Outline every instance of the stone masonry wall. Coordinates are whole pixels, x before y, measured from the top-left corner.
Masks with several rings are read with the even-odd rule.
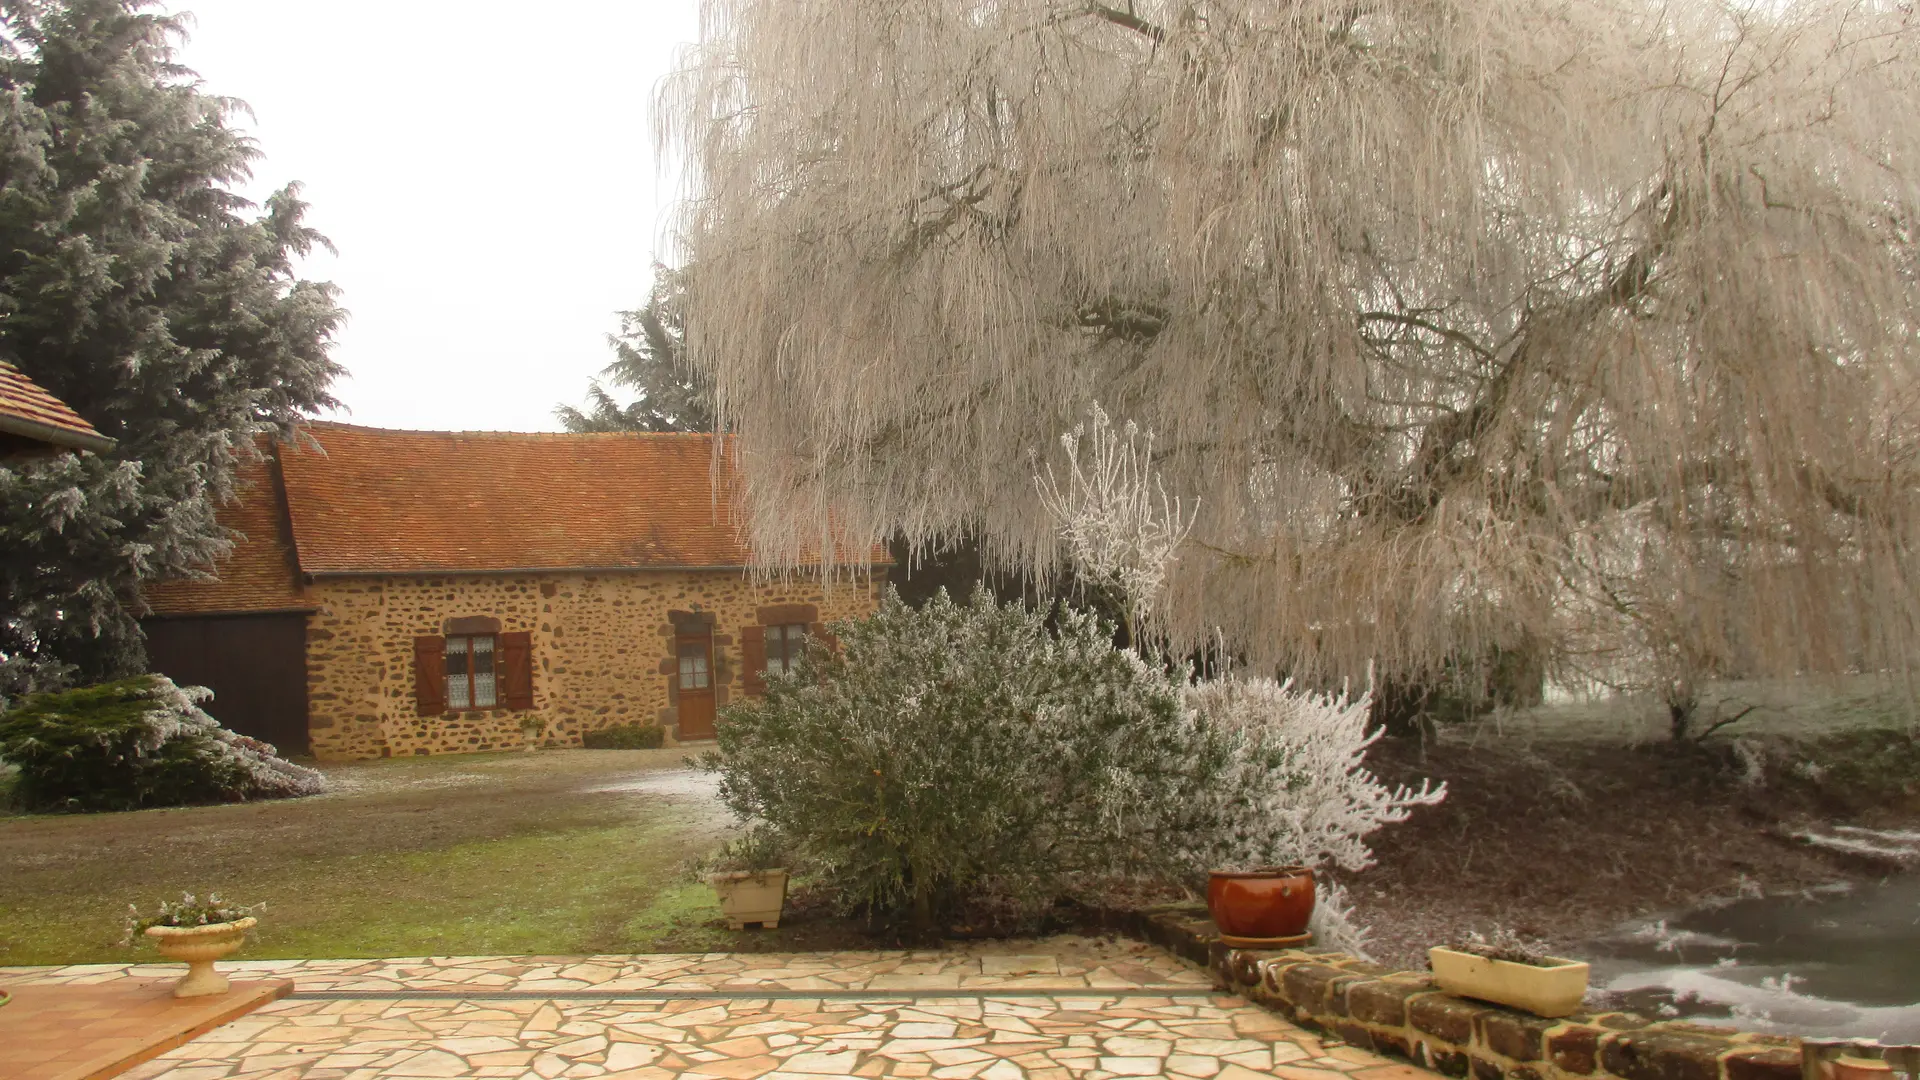
[[[1679,1021],[1652,1021],[1628,1012],[1604,1012],[1551,1019],[1440,992],[1425,971],[1397,972],[1338,953],[1313,950],[1253,951],[1231,949],[1220,942],[1205,909],[1180,906],[1142,911],[1103,911],[1095,914],[1106,926],[1160,945],[1212,969],[1221,987],[1356,1047],[1403,1058],[1448,1077],[1477,1080],[1833,1080],[1832,1061],[1844,1053],[1886,1061],[1895,1080],[1920,1080],[1920,1046],[1884,1046],[1869,1040],[1797,1039]]]
[[[824,622],[864,615],[876,607],[879,585],[862,580],[806,581],[757,585],[738,571],[638,571],[634,572],[321,579],[310,590],[318,610],[308,618],[309,724],[313,754],[324,761],[517,748],[525,744],[521,721],[529,716],[544,723],[547,742],[578,746],[584,732],[621,724],[663,724],[672,738],[676,718],[669,693],[673,631],[670,611],[712,613],[714,624],[714,682],[719,706],[741,691],[739,628],[756,623],[758,607],[785,604],[813,604]],[[483,709],[426,718],[415,714],[413,638],[442,633],[446,619],[477,616],[499,619],[501,632],[531,632],[534,710]]]

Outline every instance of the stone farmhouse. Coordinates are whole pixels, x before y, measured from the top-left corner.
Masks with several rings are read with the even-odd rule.
[[[578,746],[584,733],[611,725],[661,725],[670,744],[712,738],[718,705],[762,690],[764,673],[794,662],[803,638],[835,619],[864,615],[876,606],[886,555],[876,551],[870,564],[758,583],[729,513],[734,477],[723,461],[716,474],[711,436],[694,434],[549,434],[416,432],[316,422],[305,429],[313,446],[274,446],[244,471],[245,495],[222,515],[242,537],[211,581],[164,581],[147,589],[149,653],[156,671],[215,690],[208,711],[234,730],[325,761],[516,748],[532,737]]]

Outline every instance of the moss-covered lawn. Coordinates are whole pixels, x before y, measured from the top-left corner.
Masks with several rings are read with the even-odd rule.
[[[117,946],[127,905],[209,888],[240,901],[268,903],[248,957],[338,957],[525,953],[566,954],[778,946],[792,934],[759,935],[741,944],[725,929],[709,892],[681,872],[687,858],[709,851],[726,835],[728,820],[674,751],[545,751],[433,758],[327,767],[340,791],[304,800],[97,815],[0,817],[0,965],[117,962],[136,956]]]

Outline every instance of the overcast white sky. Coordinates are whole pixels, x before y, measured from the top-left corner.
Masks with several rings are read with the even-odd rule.
[[[652,95],[679,47],[697,37],[696,0],[553,0],[535,5],[479,0],[170,0],[170,10],[191,12],[197,24],[179,59],[200,74],[210,92],[246,100],[258,117],[244,122],[265,154],[248,195],[257,199],[291,179],[304,183],[310,219],[341,251],[309,260],[304,276],[337,283],[352,317],[334,354],[351,372],[335,391],[352,411],[337,418],[368,425],[433,429],[556,430],[552,407],[581,401],[589,378],[612,358],[603,336],[617,327],[615,311],[643,303],[677,175],[656,168],[649,132]]]

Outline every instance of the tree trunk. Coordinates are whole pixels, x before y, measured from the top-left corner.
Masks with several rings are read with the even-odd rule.
[[[1370,715],[1372,726],[1383,729],[1389,737],[1415,737],[1424,739],[1433,733],[1433,722],[1427,711],[1436,689],[1430,681],[1384,676],[1376,685]]]
[[[1691,738],[1694,718],[1699,704],[1697,694],[1690,680],[1678,679],[1668,685],[1665,700],[1669,716],[1671,741],[1675,743],[1685,743]]]
[[[933,883],[930,877],[916,872],[912,874],[913,898],[912,924],[915,931],[920,934],[930,934],[934,929]]]

